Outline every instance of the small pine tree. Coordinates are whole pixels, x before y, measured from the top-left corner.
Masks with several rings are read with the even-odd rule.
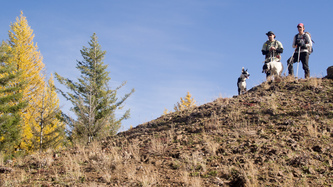
[[[71,119],[68,123],[69,124],[73,125],[71,135],[73,139],[82,140],[86,142],[91,142],[92,139],[96,139],[115,134],[120,128],[122,120],[129,118],[129,111],[128,109],[120,119],[116,119],[115,112],[117,109],[121,109],[124,102],[134,91],[134,88],[119,101],[117,98],[117,90],[126,84],[126,82],[122,83],[119,87],[113,90],[109,88],[108,83],[110,79],[106,70],[107,66],[103,63],[105,52],[101,50],[101,47],[98,42],[96,34],[94,33],[89,43],[89,48],[85,47],[81,50],[81,54],[84,60],[77,62],[77,69],[81,71],[81,75],[77,82],[61,77],[59,74],[55,73],[57,80],[68,88],[72,92],[64,92],[60,90],[58,91],[73,104],[72,110],[78,119],[74,120],[66,116],[65,119]]]
[[[185,109],[188,109],[194,106],[196,106],[196,102],[189,92],[187,92],[187,95],[183,98],[179,98],[181,99],[180,104],[178,101],[177,103],[174,107],[174,110],[177,111],[181,111]]]

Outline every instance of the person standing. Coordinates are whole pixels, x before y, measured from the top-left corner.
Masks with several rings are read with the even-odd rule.
[[[312,42],[309,35],[308,34],[304,32],[305,28],[303,23],[299,23],[297,26],[298,32],[299,33],[295,35],[293,40],[292,47],[296,49],[293,56],[287,60],[288,70],[289,75],[293,76],[294,74],[293,67],[293,63],[302,61],[303,71],[304,69],[305,78],[309,78],[310,76],[310,72],[308,62],[309,64],[309,54],[311,53],[310,49],[312,48]]]
[[[283,46],[281,42],[275,39],[276,38],[275,34],[271,31],[270,31],[265,34],[268,36],[268,40],[263,44],[262,50],[261,50],[263,55],[265,55],[265,63],[263,67],[263,70],[267,69],[267,63],[268,63],[274,60],[279,62],[281,59],[281,53],[283,53]],[[270,72],[267,72],[266,77],[270,76]]]
[[[265,61],[266,63],[272,61],[270,60],[275,60],[280,61],[281,59],[281,53],[283,53],[283,47],[281,42],[275,39],[276,38],[275,34],[271,31],[270,31],[265,34],[268,36],[268,40],[263,44],[262,50],[262,54],[265,55]],[[273,58],[275,59],[270,59]]]

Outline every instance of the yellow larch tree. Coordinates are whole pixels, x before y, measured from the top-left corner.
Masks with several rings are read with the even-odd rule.
[[[8,59],[8,63],[16,64],[17,70],[22,72],[22,81],[25,81],[27,83],[25,87],[22,91],[23,95],[23,100],[28,100],[28,106],[23,110],[21,114],[23,122],[22,126],[23,134],[22,140],[19,148],[26,151],[30,151],[34,149],[33,144],[33,138],[32,128],[38,127],[36,120],[39,114],[38,109],[41,101],[39,100],[40,96],[43,92],[45,85],[44,65],[42,61],[42,57],[38,49],[37,44],[34,44],[33,39],[34,38],[33,31],[28,24],[27,20],[25,16],[24,17],[22,11],[20,17],[16,18],[16,22],[10,25],[9,36],[9,44],[11,48],[12,52],[12,56]]]
[[[60,147],[63,145],[65,138],[65,126],[64,122],[60,119],[61,117],[61,111],[59,105],[59,99],[57,95],[55,86],[54,85],[53,75],[51,73],[51,76],[41,95],[38,95],[39,104],[38,109],[38,114],[36,120],[37,127],[34,126],[32,129],[34,136],[33,142],[33,146],[35,149],[38,148],[42,151],[48,148],[53,148],[55,149]]]
[[[179,98],[181,99],[180,104],[178,101],[177,103],[174,107],[175,112],[176,111],[180,111],[186,109],[188,109],[194,106],[196,106],[196,102],[192,96],[188,91],[187,94],[184,98]]]
[[[168,114],[172,111],[169,111],[169,110],[165,108],[165,110],[163,112],[164,115]]]

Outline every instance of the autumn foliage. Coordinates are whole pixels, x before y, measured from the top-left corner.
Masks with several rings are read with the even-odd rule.
[[[25,82],[16,93],[22,94],[22,98],[17,98],[15,102],[6,103],[13,106],[17,103],[21,103],[26,102],[27,106],[21,110],[18,114],[22,120],[21,121],[17,129],[21,132],[19,141],[16,146],[18,150],[22,150],[26,152],[31,152],[41,148],[40,140],[42,137],[43,133],[35,133],[40,131],[42,123],[41,118],[45,118],[45,114],[53,110],[53,108],[59,108],[59,101],[54,90],[52,92],[52,85],[46,83],[44,64],[42,61],[43,59],[41,54],[38,50],[37,44],[33,43],[34,36],[33,31],[28,24],[26,17],[24,17],[22,11],[20,17],[16,19],[16,22],[10,25],[9,36],[8,42],[2,44],[7,46],[7,51],[10,51],[10,55],[5,58],[3,62],[3,66],[14,67],[11,72],[14,74],[20,73],[17,79],[13,79],[10,83],[10,85],[20,85]],[[42,124],[48,127],[43,129],[45,135],[49,134],[51,136],[57,136],[55,132],[59,127],[64,125],[57,118],[55,114],[53,119],[48,121],[49,124]],[[45,105],[45,100],[48,100],[48,106]],[[51,137],[44,137],[47,139]]]
[[[176,111],[180,111],[186,109],[188,109],[192,107],[196,106],[196,102],[192,96],[188,91],[187,94],[184,98],[180,98],[180,102],[176,102],[178,103],[174,106],[174,110]]]

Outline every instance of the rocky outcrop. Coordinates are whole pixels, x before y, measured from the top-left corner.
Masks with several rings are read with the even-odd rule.
[[[333,66],[331,66],[327,68],[327,78],[333,79]]]

